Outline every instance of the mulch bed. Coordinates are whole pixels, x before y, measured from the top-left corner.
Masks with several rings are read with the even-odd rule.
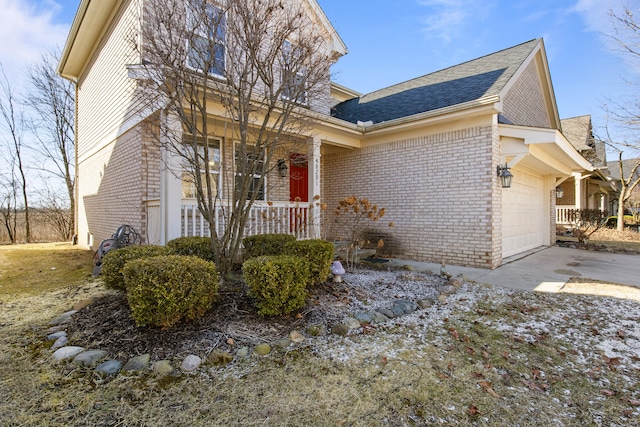
[[[151,327],[137,327],[130,314],[130,310],[124,293],[112,294],[97,299],[88,307],[74,315],[72,321],[65,327],[74,344],[90,349],[106,349],[113,358],[125,359],[150,352],[153,360],[170,359],[174,357],[182,358],[189,354],[205,355],[215,348],[232,352],[243,346],[254,346],[260,343],[271,343],[287,337],[292,330],[302,331],[310,324],[327,326],[336,320],[334,314],[325,313],[323,309],[327,304],[335,306],[337,302],[350,301],[349,290],[340,284],[328,283],[311,288],[307,305],[299,312],[288,316],[264,317],[259,315],[241,283],[224,284],[220,300],[202,317],[194,321],[181,323],[165,330]]]

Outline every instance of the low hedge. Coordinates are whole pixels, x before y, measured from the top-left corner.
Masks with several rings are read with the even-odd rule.
[[[243,238],[243,245],[245,249],[245,259],[263,256],[283,255],[286,244],[296,241],[295,236],[284,234],[261,234]]]
[[[218,297],[219,279],[215,264],[194,256],[166,255],[129,261],[124,268],[123,272],[127,288],[127,298],[131,311],[132,316],[138,326],[156,326],[164,328],[170,327],[182,320],[190,321],[199,318],[210,309]]]
[[[105,286],[112,289],[122,290],[126,290],[125,279],[124,281],[123,270],[127,262],[137,259],[146,258],[162,255],[167,255],[171,253],[170,248],[164,246],[152,245],[134,245],[112,250],[106,253],[103,259],[101,273]]]
[[[303,258],[294,256],[281,255],[277,256],[266,256],[248,259],[243,265],[242,270],[245,281],[249,288],[249,294],[255,301],[259,314],[264,315],[282,315],[290,313],[304,306],[307,296],[306,288],[309,282],[309,262]]]
[[[208,261],[214,261],[214,255],[211,246],[211,238],[205,237],[191,236],[189,237],[180,237],[167,242],[167,246],[171,249],[173,254],[177,255],[192,256],[196,256]]]
[[[331,263],[334,257],[334,245],[330,242],[319,239],[313,239],[311,240],[300,240],[287,243],[284,249],[284,254],[289,255],[302,257],[308,260],[310,264],[310,282],[313,284],[322,283],[326,281],[330,273]]]

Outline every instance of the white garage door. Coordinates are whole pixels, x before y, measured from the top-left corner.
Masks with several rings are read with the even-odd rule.
[[[545,213],[544,202],[544,185],[543,178],[525,171],[513,168],[512,172],[514,176],[511,188],[502,189],[502,210],[503,214],[502,225],[502,254],[503,258],[511,256],[543,245],[545,229],[545,221],[548,221],[548,217]]]

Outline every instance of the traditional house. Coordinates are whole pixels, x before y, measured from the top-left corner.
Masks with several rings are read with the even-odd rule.
[[[310,200],[316,196],[329,207],[327,216],[340,199],[353,195],[367,199],[386,209],[385,224],[372,223],[369,235],[383,236],[392,253],[413,259],[488,268],[500,266],[504,258],[555,242],[556,188],[558,181],[592,169],[591,165],[562,133],[543,41],[536,39],[477,59],[364,95],[327,81],[325,95],[308,102],[308,109],[314,118],[314,128],[306,135],[307,149],[278,155],[281,168],[274,168],[267,180],[281,184],[262,188],[262,200],[255,204],[247,233],[278,232],[294,233],[303,238],[322,234],[318,206]],[[207,230],[181,175],[168,167],[171,161],[152,143],[154,126],[144,126],[154,112],[145,111],[136,98],[138,81],[132,69],[143,60],[129,42],[143,23],[142,0],[82,0],[59,65],[59,73],[77,84],[77,216],[79,244],[93,248],[124,222],[140,230],[146,242],[162,244],[181,235],[207,234]],[[302,0],[315,25],[324,27],[326,47],[334,61],[348,51],[315,0]],[[219,126],[219,163],[234,162],[233,137]]]
[[[634,158],[630,159],[622,159],[622,177],[626,180],[630,180],[630,185],[640,179],[640,167],[638,167],[633,175],[630,174],[639,163],[640,165],[640,158]],[[640,185],[636,185],[625,205],[625,209],[631,214],[637,217],[640,216]],[[620,161],[611,161],[606,163],[611,179],[615,188],[619,190],[621,187],[621,182]],[[618,198],[611,200],[610,215],[617,215],[618,202]]]
[[[574,172],[571,176],[559,178],[556,193],[556,223],[563,225],[571,225],[573,211],[583,209],[598,209],[608,212],[613,212],[613,204],[617,197],[617,193],[607,167],[606,148],[604,143],[595,139],[592,130],[592,123],[590,114],[561,120],[562,131],[566,138],[581,155],[591,162],[594,169]]]

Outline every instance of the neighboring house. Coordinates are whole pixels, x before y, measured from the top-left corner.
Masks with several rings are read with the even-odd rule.
[[[556,182],[593,168],[562,133],[543,41],[538,39],[365,95],[333,83],[327,85],[327,99],[309,100],[316,119],[306,152],[282,152],[289,177],[270,176],[269,181],[283,183],[279,188],[265,189],[264,202],[257,202],[249,233],[272,232],[294,232],[304,238],[320,235],[320,224],[316,222],[302,233],[290,223],[293,218],[312,218],[306,203],[319,194],[329,216],[340,199],[349,196],[365,197],[387,210],[383,224],[374,223],[368,234],[385,237],[385,245],[396,254],[410,259],[489,268],[500,266],[504,258],[555,242]],[[124,222],[141,231],[146,241],[161,244],[181,235],[207,234],[203,223],[179,175],[167,169],[162,151],[153,145],[147,116],[136,102],[136,80],[129,77],[127,66],[141,60],[126,42],[141,23],[140,0],[82,0],[59,66],[60,74],[77,82],[77,217],[79,245],[94,247]],[[336,59],[346,53],[346,48],[315,0],[305,0],[316,24],[326,27],[327,45]],[[222,163],[233,162],[233,141],[221,132],[219,154]],[[510,188],[502,188],[497,172],[500,165],[508,166],[514,178]],[[285,224],[268,220],[279,216]]]
[[[637,185],[633,190],[630,198],[624,207],[637,214],[640,213],[640,185]],[[620,183],[621,176],[620,171],[620,161],[611,161],[607,163],[609,172],[616,188],[621,188]],[[640,162],[640,158],[635,158],[631,159],[622,159],[623,177],[628,180],[630,178],[630,174],[634,167]],[[617,206],[618,200],[616,199],[612,201],[612,205],[610,215],[617,215]],[[634,174],[631,181],[631,185],[635,180],[640,179],[640,166]]]
[[[581,209],[598,209],[609,212],[613,212],[613,204],[617,197],[617,191],[613,185],[613,181],[607,169],[606,148],[604,143],[595,139],[592,130],[592,123],[590,114],[561,120],[561,129],[567,139],[579,153],[593,164],[593,170],[576,171],[569,177],[560,178],[557,183],[556,200],[556,209],[557,213],[556,220],[557,224],[570,225],[573,211]]]

